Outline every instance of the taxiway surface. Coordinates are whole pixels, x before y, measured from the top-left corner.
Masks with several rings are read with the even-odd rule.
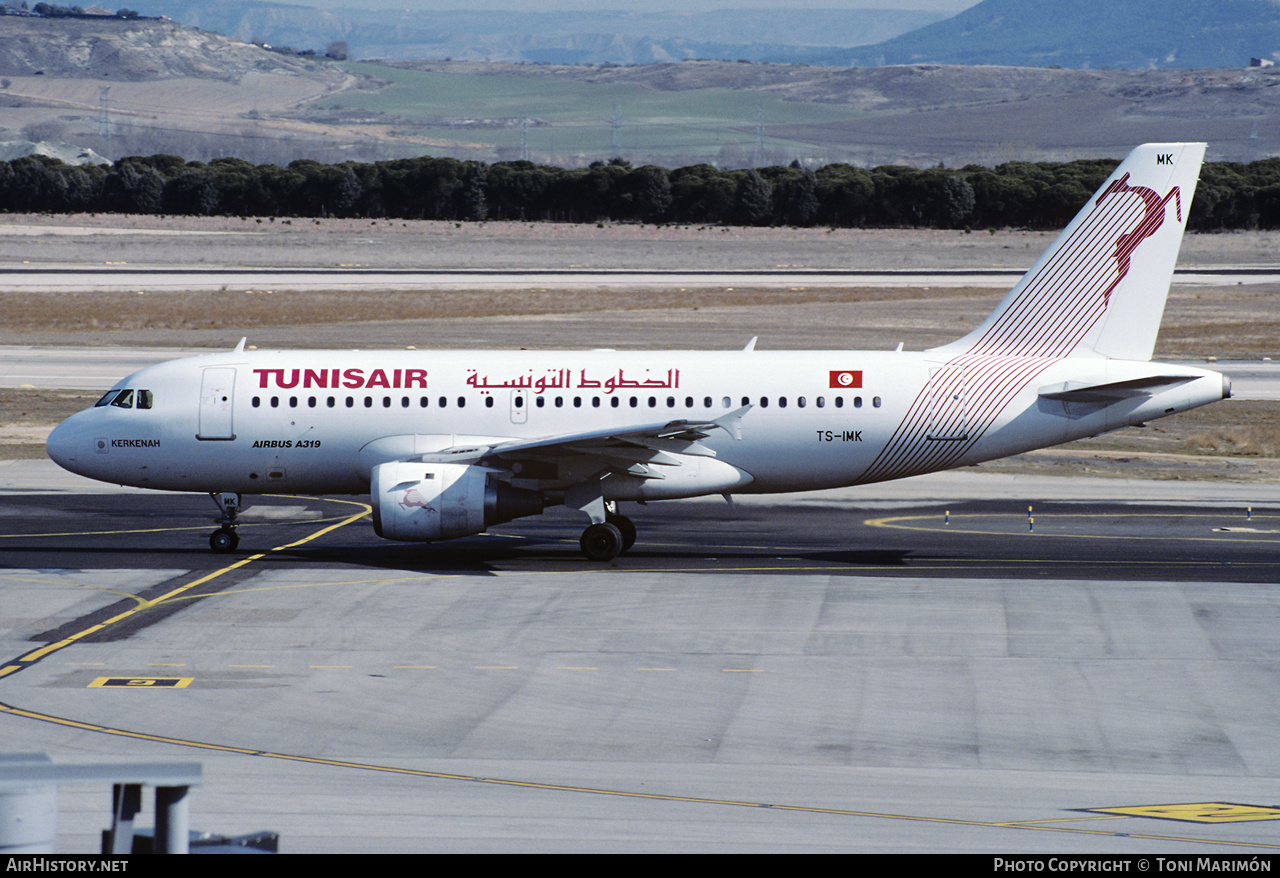
[[[60,761],[124,757],[203,761],[205,785],[192,793],[192,827],[231,834],[274,828],[287,851],[953,851],[1262,852],[1280,849],[1277,653],[1273,631],[1280,609],[1280,498],[1253,485],[1156,485],[1148,492],[1111,479],[1113,500],[1098,496],[1097,482],[953,473],[849,492],[736,504],[669,503],[631,510],[642,535],[634,550],[608,566],[591,565],[576,553],[577,520],[555,513],[433,548],[378,541],[352,500],[266,499],[246,515],[240,552],[218,557],[203,549],[214,510],[207,498],[104,489],[35,461],[0,466],[0,576],[7,596],[0,635],[0,732],[12,749],[49,751]],[[59,849],[92,851],[107,820],[107,790],[63,788]]]

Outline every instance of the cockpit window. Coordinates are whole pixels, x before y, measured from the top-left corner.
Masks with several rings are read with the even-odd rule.
[[[131,389],[111,389],[95,403],[95,407],[100,407],[110,405],[126,409],[135,408],[142,410],[149,410],[153,408],[154,396],[152,391],[144,389],[137,390]]]

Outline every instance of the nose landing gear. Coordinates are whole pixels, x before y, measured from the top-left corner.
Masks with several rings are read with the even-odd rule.
[[[239,538],[235,531],[229,528],[224,527],[214,531],[209,540],[210,547],[214,552],[221,553],[227,553],[233,551],[238,546]]]
[[[241,495],[237,493],[210,493],[211,497],[218,506],[222,513],[218,520],[219,528],[212,533],[209,539],[209,543],[211,550],[217,553],[228,553],[235,550],[239,543],[239,537],[236,530],[238,512],[242,506]]]

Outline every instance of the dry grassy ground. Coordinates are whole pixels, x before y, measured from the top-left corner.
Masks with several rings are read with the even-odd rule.
[[[1280,481],[1280,402],[1231,399],[1153,422],[1144,428],[1132,428],[981,465],[992,472],[1034,472],[1053,475],[1080,475],[1171,480],[1218,480],[1275,484]]]
[[[562,290],[532,286],[518,289],[434,291],[281,291],[234,289],[221,292],[35,293],[0,291],[0,344],[227,347],[244,335],[260,347],[594,347],[730,347],[759,334],[762,349],[877,349],[903,342],[908,349],[922,349],[951,340],[978,323],[1002,297],[1004,289],[837,287],[801,288],[678,288],[631,291],[606,288]],[[1156,358],[1246,360],[1280,355],[1280,316],[1270,305],[1280,293],[1267,284],[1244,287],[1176,287],[1172,292],[1156,350]],[[640,329],[648,321],[660,334]]]
[[[1004,294],[1003,288],[711,288],[554,290],[531,285],[517,290],[302,292],[233,289],[217,293],[17,293],[0,288],[0,344],[229,347],[244,334],[259,347],[736,348],[758,334],[760,349],[890,349],[900,341],[913,350],[952,340],[976,325]],[[211,219],[7,217],[0,225],[0,264],[47,262],[87,266],[112,262],[169,266],[193,261],[192,253],[218,264],[278,265],[479,266],[546,268],[619,265],[658,268],[863,267],[867,268],[1020,267],[1028,265],[1053,236],[1021,231],[974,235],[938,231],[719,229],[624,226],[534,226],[527,224],[377,223],[336,220],[269,228],[252,220]],[[1155,423],[992,464],[992,469],[1147,477],[1280,481],[1280,403],[1230,400]],[[1164,359],[1280,357],[1280,314],[1273,304],[1279,291],[1264,285],[1174,286],[1155,354]],[[40,457],[43,438],[58,420],[94,402],[97,392],[0,390],[0,457]],[[1268,264],[1275,256],[1277,235],[1188,235],[1182,265]]]

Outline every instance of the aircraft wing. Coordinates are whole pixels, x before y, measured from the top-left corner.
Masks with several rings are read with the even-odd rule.
[[[745,406],[714,420],[681,419],[625,427],[556,435],[531,439],[516,439],[489,444],[458,446],[416,456],[412,459],[428,463],[452,463],[480,465],[520,472],[524,465],[532,463],[562,463],[567,459],[577,459],[573,470],[599,472],[607,470],[648,478],[663,478],[650,466],[680,466],[680,455],[714,457],[716,452],[701,442],[717,430],[724,430],[736,439],[741,439],[741,418],[751,406]]]

